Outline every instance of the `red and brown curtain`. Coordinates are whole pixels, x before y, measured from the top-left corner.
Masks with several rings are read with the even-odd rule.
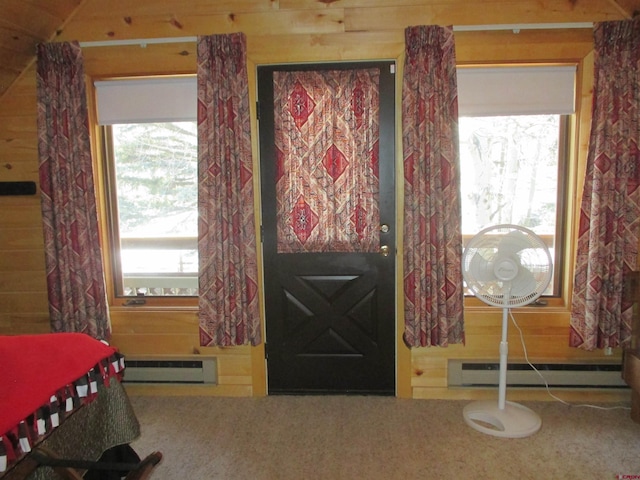
[[[202,346],[257,345],[261,340],[257,287],[256,241],[254,215],[253,170],[250,129],[248,78],[246,66],[246,39],[242,33],[226,35],[199,36],[197,44],[198,118],[198,187],[199,233],[198,243],[199,257],[199,308],[200,342]]]
[[[631,329],[632,304],[622,302],[623,274],[636,269],[637,261],[640,220],[640,79],[640,19],[631,21],[598,23],[594,29],[594,93],[591,132],[585,181],[580,214],[574,290],[572,303],[570,345],[588,350],[622,345],[630,339]]]
[[[276,194],[277,202],[277,253],[326,252],[374,252],[379,251],[378,166],[379,106],[379,73],[377,69],[357,69],[352,70],[302,71],[274,72],[274,114],[277,119],[275,135],[277,162]]]
[[[46,271],[51,326],[53,332],[82,332],[99,339],[109,339],[111,334],[99,237],[89,132],[87,102],[82,51],[76,42],[41,44],[37,46],[37,113],[40,187],[44,234]]]
[[[457,82],[453,30],[435,26],[408,27],[405,32],[406,47],[402,97],[403,157],[405,178],[404,201],[404,250],[405,342],[409,347],[440,346],[464,342],[463,301],[461,266],[462,248],[459,180]]]

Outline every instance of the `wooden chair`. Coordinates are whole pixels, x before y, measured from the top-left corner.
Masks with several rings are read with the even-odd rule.
[[[59,475],[62,480],[83,480],[84,471],[93,470],[128,472],[124,478],[126,480],[144,480],[149,479],[154,469],[162,461],[162,454],[157,451],[152,453],[137,463],[131,463],[92,461],[65,459],[60,458],[50,451],[39,447],[31,452],[27,458],[27,463],[31,471],[42,466],[47,466],[51,468]]]

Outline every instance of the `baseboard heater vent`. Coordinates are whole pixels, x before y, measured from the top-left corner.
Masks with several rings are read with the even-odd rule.
[[[534,363],[550,387],[573,388],[628,388],[621,376],[621,364],[576,364]],[[464,387],[497,387],[499,382],[499,362],[473,362],[457,360],[449,360],[448,369],[448,385]],[[536,372],[526,363],[509,363],[507,370],[507,383],[509,387],[534,388],[544,387],[544,382]]]
[[[195,359],[133,359],[125,358],[125,364],[124,383],[186,384],[217,384],[217,364],[215,358]]]

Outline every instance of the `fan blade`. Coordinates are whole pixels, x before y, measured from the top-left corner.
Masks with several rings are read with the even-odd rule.
[[[500,255],[514,255],[525,249],[535,247],[531,243],[528,236],[520,230],[513,230],[504,236],[500,241],[498,245],[498,250]]]
[[[476,280],[484,282],[494,280],[495,276],[493,269],[493,263],[484,258],[477,250],[470,260],[468,271]]]
[[[521,265],[518,265],[518,272],[516,276],[512,281],[511,286],[511,297],[525,297],[536,291],[537,282],[532,272]]]

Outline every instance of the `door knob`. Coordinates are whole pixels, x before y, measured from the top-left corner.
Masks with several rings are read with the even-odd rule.
[[[390,250],[388,245],[382,245],[380,248],[380,253],[385,257],[389,256]]]

